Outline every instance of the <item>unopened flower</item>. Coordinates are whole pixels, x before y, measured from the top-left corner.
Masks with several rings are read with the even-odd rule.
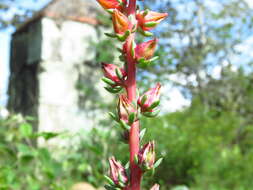
[[[145,93],[140,97],[139,98],[137,102],[141,109],[141,112],[152,112],[156,111],[154,109],[158,106],[160,102],[159,100],[161,91],[161,86],[159,82],[154,88],[151,88]]]
[[[159,190],[159,186],[160,185],[156,184],[149,190]]]
[[[111,80],[111,84],[110,84],[111,86],[122,85],[122,82],[127,75],[126,71],[122,68],[120,68],[117,66],[113,64],[103,63],[101,63],[103,72],[105,77],[110,80]]]
[[[110,169],[110,177],[113,182],[114,182],[115,186],[125,187],[128,181],[128,179],[125,168],[119,163],[121,162],[116,161],[114,157],[112,157],[109,159]]]
[[[132,29],[131,25],[132,25],[127,16],[125,15],[121,12],[116,9],[114,9],[112,16],[113,25],[115,33],[121,35],[125,35],[125,34],[128,30],[130,33],[131,27]]]
[[[153,168],[155,161],[155,145],[154,141],[150,142],[149,142],[143,146],[138,155],[138,163],[142,169],[147,170],[149,170]]]
[[[122,9],[125,5],[126,4],[126,0],[97,0],[100,5],[105,9],[115,9],[122,10]]]
[[[152,39],[154,40],[150,40],[146,42],[138,44],[137,45],[135,49],[135,55],[138,61],[139,62],[143,61],[147,61],[151,59],[153,57],[157,43],[158,40],[156,39]]]
[[[122,121],[127,124],[130,125],[135,121],[136,117],[136,109],[134,105],[130,102],[126,95],[123,94],[119,96],[118,107],[117,107],[119,119],[122,123]]]
[[[138,26],[144,31],[148,31],[152,29],[164,19],[169,14],[165,13],[161,13],[152,11],[149,11],[145,10],[147,11],[142,11],[136,14],[136,18],[138,21]]]

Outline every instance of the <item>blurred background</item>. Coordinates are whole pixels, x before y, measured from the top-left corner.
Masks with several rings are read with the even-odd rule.
[[[110,121],[107,112],[115,110],[116,99],[104,90],[101,79],[100,62],[119,63],[118,54],[115,47],[120,47],[119,43],[105,37],[103,33],[112,30],[109,15],[99,8],[95,0],[1,0],[0,5],[0,190],[93,190],[89,184],[98,189],[105,185],[103,176],[108,170],[107,158],[113,154],[124,163],[128,161],[127,144],[119,143],[122,131],[118,125]],[[160,24],[154,32],[159,39],[159,46],[156,53],[161,59],[145,70],[139,69],[138,82],[140,93],[160,81],[164,87],[163,91],[160,116],[155,119],[142,119],[140,124],[148,130],[142,143],[155,138],[157,157],[164,157],[164,161],[154,174],[150,173],[145,174],[143,189],[149,189],[154,182],[161,184],[161,190],[253,190],[253,118],[253,77],[252,73],[253,55],[253,0],[147,0],[138,2],[140,7],[168,13],[168,18]],[[148,40],[138,35],[138,41]]]

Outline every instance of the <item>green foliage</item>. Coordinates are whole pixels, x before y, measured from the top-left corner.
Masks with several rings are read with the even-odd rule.
[[[54,189],[61,190],[65,189],[64,186],[61,186],[61,182],[58,180],[58,176],[62,173],[62,169],[60,163],[53,158],[48,149],[41,147],[36,147],[34,141],[39,138],[44,138],[45,133],[41,133],[41,134],[33,132],[32,126],[29,123],[27,119],[25,119],[18,115],[19,116],[13,116],[5,120],[0,120],[0,189],[6,190],[13,189],[32,189],[30,190],[45,189],[46,186],[48,190],[49,189]]]
[[[75,135],[51,133],[44,132],[38,133],[34,132],[29,121],[17,115],[4,120],[0,120],[0,190],[8,190],[12,189],[19,190],[25,189],[30,190],[68,190],[72,185],[81,181],[86,181],[98,187],[103,185],[104,179],[103,175],[107,172],[108,168],[107,163],[108,153],[110,149],[115,150],[117,145],[115,135],[113,135],[111,131],[100,131],[95,129],[89,132],[84,131]],[[59,144],[63,143],[63,146],[53,146],[56,145],[49,140],[57,140]],[[38,146],[34,143],[38,141],[44,141],[45,146]],[[108,144],[108,139],[115,143],[112,145]]]
[[[199,100],[195,100],[191,107],[181,112],[176,112],[155,120],[147,120],[142,123],[148,128],[147,135],[157,140],[157,152],[161,153],[164,159],[161,165],[157,170],[155,176],[156,180],[162,184],[162,190],[177,185],[185,185],[189,187],[193,190],[238,190],[248,190],[253,186],[253,182],[251,177],[253,173],[252,160],[253,158],[252,153],[253,143],[252,136],[253,134],[252,125],[245,125],[241,116],[234,112],[229,111],[221,113],[215,110],[206,111],[204,106]],[[241,138],[242,129],[244,136]]]
[[[187,187],[192,190],[248,190],[253,186],[251,177],[253,173],[252,160],[253,162],[253,125],[244,122],[244,117],[236,112],[228,110],[221,112],[216,109],[208,109],[196,98],[190,107],[181,112],[177,112],[162,116],[156,119],[150,119],[142,120],[141,124],[148,129],[141,143],[145,143],[146,137],[154,139],[157,139],[156,144],[157,159],[163,156],[163,161],[154,174],[150,172],[147,173],[143,184],[143,188],[148,188],[153,184],[154,180],[161,184],[162,190],[169,189],[178,189],[187,190]],[[65,134],[43,133],[35,133],[32,129],[28,121],[16,116],[0,121],[0,189],[12,189],[19,190],[23,189],[32,190],[34,189],[61,190],[69,189],[73,184],[82,181],[86,181],[98,187],[104,184],[104,175],[108,170],[107,158],[117,152],[116,157],[122,160],[125,165],[129,155],[125,154],[128,148],[127,144],[118,143],[121,127],[112,126],[112,130],[102,130],[94,129],[89,132],[84,131],[75,135]],[[47,146],[49,147],[35,146],[33,142],[40,138],[46,140],[52,140],[57,139],[59,143],[64,142],[62,147]],[[106,120],[102,125],[109,126]]]

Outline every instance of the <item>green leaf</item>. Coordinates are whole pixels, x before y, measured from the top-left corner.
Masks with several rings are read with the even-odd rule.
[[[161,158],[157,160],[154,165],[154,168],[156,168],[162,163],[163,159],[164,158]]]
[[[38,137],[42,137],[46,140],[49,140],[60,135],[60,133],[46,132],[40,132],[42,133],[37,133],[36,136]]]
[[[149,111],[155,108],[160,104],[160,100],[156,101],[153,103],[151,105],[148,109],[148,111]]]
[[[104,33],[105,35],[109,37],[114,38],[116,37],[116,35],[111,33]]]
[[[127,30],[124,35],[116,34],[117,37],[119,41],[124,42],[130,34],[131,32],[128,30]]]
[[[159,59],[159,56],[156,56],[150,59],[148,60],[151,62],[153,62]]]
[[[29,157],[33,157],[35,156],[35,152],[31,149],[32,148],[24,144],[18,144],[18,156],[21,157],[27,157],[31,158]]]
[[[119,123],[121,127],[125,130],[130,130],[130,126],[126,124],[123,120],[120,120]]]
[[[130,113],[128,119],[128,124],[131,125],[134,123],[135,119],[135,113]]]
[[[148,22],[144,24],[146,28],[147,27],[154,27],[159,23],[155,22]]]
[[[19,131],[21,135],[22,136],[28,138],[26,137],[31,137],[33,132],[33,129],[31,125],[27,123],[24,123],[20,125],[19,130]]]
[[[140,140],[142,140],[146,132],[146,128],[145,127],[142,131],[141,129],[140,135],[138,136],[140,136]]]
[[[114,186],[106,185],[103,187],[107,190],[115,190],[115,187]]]
[[[155,110],[151,112],[143,112],[142,114],[147,117],[155,117],[159,114],[160,110],[158,109],[156,110]]]
[[[134,160],[135,164],[138,164],[139,160],[138,162],[138,157],[136,153],[134,156]]]
[[[146,94],[142,97],[141,101],[141,105],[144,105],[147,99],[147,95]]]
[[[118,118],[114,113],[110,112],[108,113],[111,118],[116,121],[118,121]]]
[[[122,79],[123,77],[123,76],[119,68],[116,68],[116,74],[119,79]]]
[[[143,31],[140,27],[138,30],[142,35],[146,37],[150,37],[153,36],[153,33],[147,31]]]
[[[114,186],[115,185],[112,179],[105,175],[104,176],[104,177],[108,183],[112,186]]]
[[[104,87],[107,91],[114,94],[119,93],[122,89],[122,87],[120,88]]]
[[[105,77],[104,78],[103,76],[102,81],[109,85],[115,85],[116,83],[110,79]]]

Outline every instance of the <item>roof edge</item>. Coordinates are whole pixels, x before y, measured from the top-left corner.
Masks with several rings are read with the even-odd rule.
[[[39,11],[35,13],[32,17],[28,19],[22,24],[18,27],[17,26],[16,31],[11,35],[14,35],[23,31],[31,24],[34,22],[35,22],[43,17],[47,17],[55,19],[59,19],[61,18],[66,20],[70,20],[82,23],[86,23],[88,24],[95,25],[99,24],[99,23],[98,19],[86,17],[73,17],[69,16],[63,17],[58,15],[51,12],[46,11],[47,8],[58,1],[61,1],[59,0],[53,0],[46,5]]]

